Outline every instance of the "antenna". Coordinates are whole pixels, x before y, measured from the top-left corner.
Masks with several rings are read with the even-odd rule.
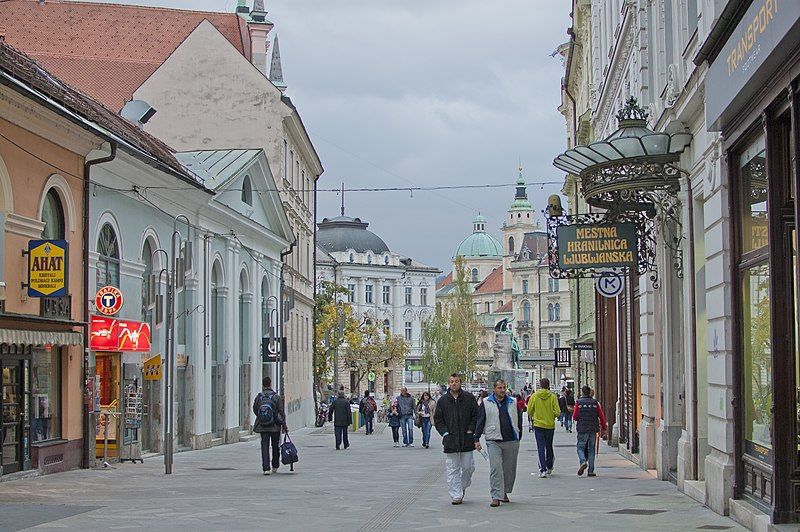
[[[345,187],[344,183],[342,183],[341,194],[341,216],[345,216]]]

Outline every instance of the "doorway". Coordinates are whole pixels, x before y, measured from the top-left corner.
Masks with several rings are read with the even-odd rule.
[[[2,442],[2,474],[8,474],[23,470],[29,457],[29,450],[27,446],[29,439],[28,410],[30,390],[29,381],[29,360],[13,358],[0,361],[0,371],[2,375],[2,381],[0,385],[0,391],[2,398],[2,429],[0,435]]]
[[[99,423],[100,429],[96,436],[96,457],[103,457],[106,434],[107,429],[108,443],[108,457],[118,457],[118,443],[121,393],[120,388],[120,353],[97,353],[96,358],[96,376],[99,383],[100,411]]]

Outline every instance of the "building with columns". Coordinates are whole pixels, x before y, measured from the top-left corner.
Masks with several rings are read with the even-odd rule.
[[[385,375],[383,383],[377,382],[371,385],[378,396],[399,393],[399,388],[404,385],[411,390],[420,391],[429,387],[422,366],[422,325],[434,312],[436,301],[436,276],[442,272],[391,250],[379,236],[368,230],[369,223],[343,215],[324,219],[318,225],[317,239],[318,253],[317,269],[319,281],[331,281],[347,289],[349,293],[347,301],[353,307],[353,315],[383,326],[390,334],[402,335],[410,346],[410,350],[404,362],[398,364]],[[357,376],[343,365],[338,371],[339,383],[352,393],[361,394],[369,385],[366,381],[356,382]]]

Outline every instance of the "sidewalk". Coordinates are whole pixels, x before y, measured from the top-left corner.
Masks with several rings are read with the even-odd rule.
[[[536,461],[532,433],[524,433],[516,485],[510,504],[489,508],[488,464],[476,453],[476,472],[463,506],[450,506],[443,478],[444,459],[438,436],[434,434],[431,450],[422,449],[420,430],[415,431],[415,448],[392,448],[390,430],[376,435],[350,434],[351,450],[335,452],[332,435],[311,427],[292,434],[301,459],[292,474],[283,466],[277,475],[262,476],[258,441],[254,441],[176,454],[173,476],[164,476],[161,457],[146,460],[144,464],[118,464],[111,470],[81,470],[0,484],[0,530],[20,530],[28,527],[93,530],[125,528],[153,531],[183,528],[199,530],[262,530],[268,527],[284,531],[305,530],[451,530],[492,526],[507,530],[589,529],[594,530],[744,530],[729,519],[717,515],[677,491],[673,485],[656,479],[604,446],[598,459],[597,478],[578,477],[573,434],[557,431],[555,472],[552,478],[540,479],[534,472]]]

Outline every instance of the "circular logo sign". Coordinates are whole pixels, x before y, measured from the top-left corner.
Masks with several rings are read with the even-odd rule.
[[[370,382],[374,382],[375,380],[376,374],[372,371],[371,370],[368,374],[368,379]]]
[[[624,280],[622,276],[614,273],[605,273],[596,280],[596,289],[598,293],[607,298],[613,298],[619,295],[624,290]]]
[[[106,286],[99,289],[95,298],[95,304],[99,313],[110,316],[116,314],[122,308],[123,302],[123,298],[122,294],[118,288],[111,286]]]

